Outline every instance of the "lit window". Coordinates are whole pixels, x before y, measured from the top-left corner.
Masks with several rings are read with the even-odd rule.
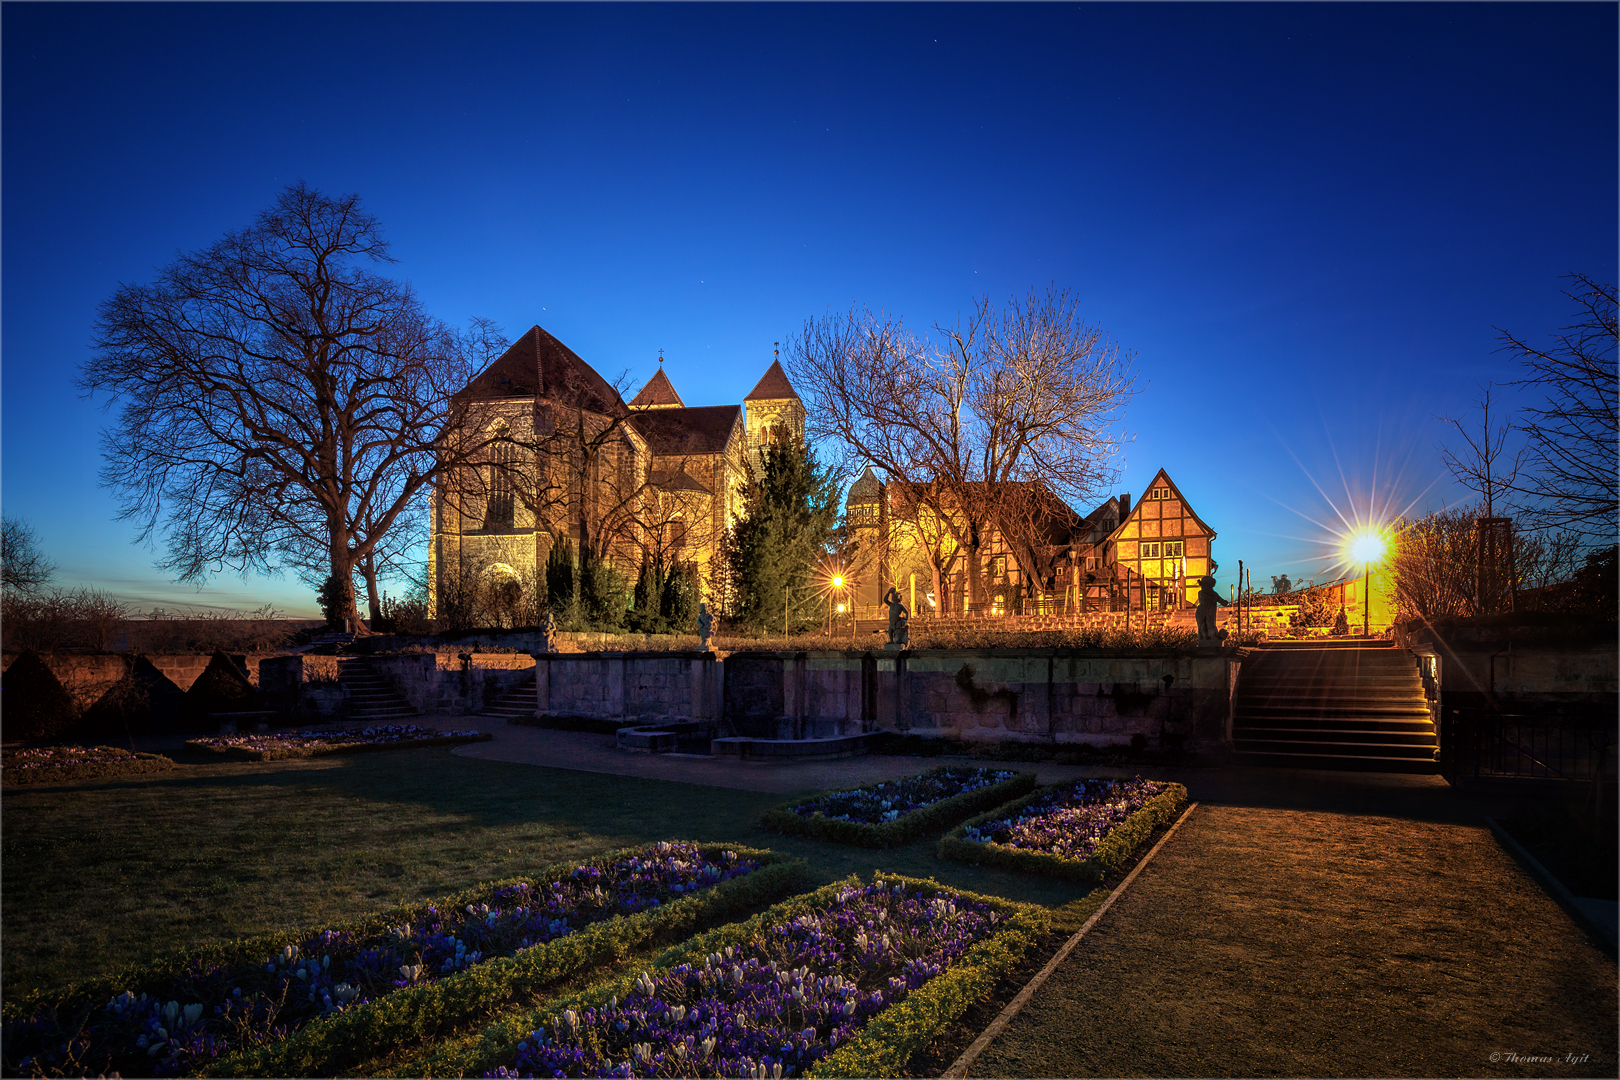
[[[1141,558],[1156,558],[1160,556],[1160,544],[1144,542],[1141,546]]]
[[[1164,557],[1169,558],[1178,558],[1184,556],[1184,542],[1165,542],[1163,546]]]

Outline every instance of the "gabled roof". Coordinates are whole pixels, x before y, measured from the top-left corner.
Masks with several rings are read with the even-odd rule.
[[[467,387],[455,395],[454,400],[491,400],[503,398],[539,398],[609,416],[624,415],[626,407],[617,391],[589,365],[563,343],[537,325],[522,335],[497,359],[472,380]]]
[[[779,362],[773,359],[773,363],[752,391],[745,397],[743,401],[792,399],[799,400]]]
[[[683,467],[673,470],[655,471],[650,478],[653,485],[661,490],[670,492],[681,491],[713,495],[710,488],[688,474]]]
[[[652,453],[656,455],[707,454],[723,453],[742,420],[742,407],[737,405],[651,409],[634,412],[629,423],[645,438]]]
[[[1109,539],[1116,540],[1127,522],[1134,518],[1140,520],[1142,508],[1150,500],[1146,497],[1148,491],[1155,487],[1166,486],[1170,487],[1184,508],[1186,514],[1207,532],[1210,540],[1216,539],[1217,534],[1194,510],[1164,469],[1160,468],[1143,492],[1143,496],[1138,499],[1130,514],[1121,520]]]
[[[640,408],[685,407],[683,402],[667,377],[664,369],[661,365],[655,374],[628,403],[631,408]]]

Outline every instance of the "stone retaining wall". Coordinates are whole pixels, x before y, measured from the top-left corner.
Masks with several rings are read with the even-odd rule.
[[[89,708],[126,675],[133,657],[129,654],[47,654],[40,657],[67,690],[81,710]],[[209,654],[147,654],[146,659],[182,691],[187,691],[206,668],[211,658]],[[232,658],[256,687],[259,683],[261,663],[286,655],[280,651],[244,654],[233,654]],[[5,654],[3,664],[8,670],[16,654]]]
[[[1059,743],[1128,743],[1133,736],[1211,748],[1226,738],[1237,658],[1228,652],[1201,654],[1186,650],[1122,653],[1045,650],[917,650],[900,653],[839,651],[783,653],[738,652],[721,659],[712,653],[627,653],[538,655],[537,714],[639,722],[715,721],[725,736],[764,739],[832,738],[883,729],[977,740],[1013,739]]]

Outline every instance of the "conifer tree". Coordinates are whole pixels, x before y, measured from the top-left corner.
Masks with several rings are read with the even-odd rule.
[[[748,486],[745,514],[728,535],[725,554],[734,593],[733,616],[744,630],[757,633],[781,627],[785,608],[789,613],[789,629],[818,623],[825,613],[825,600],[814,587],[815,576],[832,551],[838,522],[839,486],[833,470],[821,464],[809,448],[792,442],[773,444],[765,450],[763,474]]]

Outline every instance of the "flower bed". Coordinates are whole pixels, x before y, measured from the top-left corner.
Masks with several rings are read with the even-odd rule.
[[[1042,788],[1021,799],[964,823],[941,840],[938,851],[940,857],[1082,881],[1095,881],[1124,864],[1131,854],[1158,826],[1171,820],[1188,798],[1184,785],[1140,779],[1092,778]]]
[[[691,922],[733,915],[738,899],[761,899],[746,878],[761,874],[779,887],[802,880],[802,866],[758,851],[668,843],[565,868],[551,874],[487,885],[436,904],[417,905],[322,931],[272,935],[190,956],[175,957],[50,998],[36,994],[6,1006],[4,1061],[6,1075],[53,1075],[64,1071],[159,1076],[238,1066],[243,1075],[287,1075],[308,1070],[324,1071],[325,1055],[386,1051],[390,1041],[420,1036],[423,1023],[456,1023],[499,1001],[612,958],[616,951],[672,929],[691,933]],[[319,1037],[302,1039],[304,1055],[277,1055],[277,1042],[307,1026],[323,1029]],[[409,995],[417,1007],[389,1012],[386,1006],[394,994]]]
[[[812,797],[768,810],[761,818],[761,826],[775,831],[871,847],[893,847],[952,826],[970,815],[1030,791],[1035,785],[1035,774],[985,768],[946,766],[904,779],[818,793]]]
[[[6,750],[0,760],[0,780],[6,787],[115,777],[165,771],[174,768],[174,761],[162,755],[138,752],[110,746],[53,746],[29,749]]]
[[[932,881],[887,877],[864,886],[854,877],[784,903],[754,918],[704,934],[658,958],[649,970],[606,982],[489,1029],[473,1046],[448,1048],[406,1065],[409,1074],[521,1076],[894,1076],[1021,958],[1050,925],[1042,909],[944,888]]]
[[[409,724],[375,726],[353,731],[326,730],[211,737],[186,740],[188,746],[240,760],[262,761],[389,749],[461,744],[492,739],[492,734],[475,731],[442,731]]]

